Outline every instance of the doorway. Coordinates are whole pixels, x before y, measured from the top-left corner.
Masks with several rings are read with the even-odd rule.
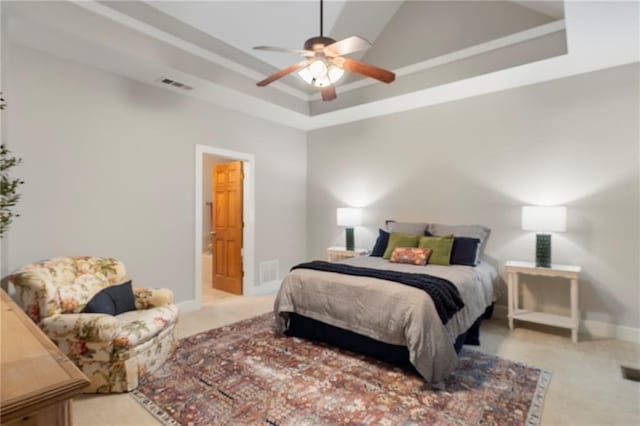
[[[243,162],[239,161],[230,161],[212,165],[212,196],[212,213],[210,231],[212,243],[212,288],[236,295],[242,295],[242,233],[243,225],[242,210],[243,188]]]
[[[198,308],[205,302],[210,302],[212,298],[231,297],[229,293],[241,294],[251,294],[253,289],[254,225],[254,156],[250,154],[197,145],[196,150],[196,203],[195,298]],[[223,290],[228,293],[223,293],[215,289]]]

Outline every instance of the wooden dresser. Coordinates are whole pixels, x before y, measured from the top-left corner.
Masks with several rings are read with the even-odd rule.
[[[0,416],[2,425],[72,425],[71,397],[79,393],[90,383],[86,376],[69,360],[10,298],[4,291],[0,291],[1,305],[0,320],[1,324],[0,339],[1,352],[0,365]]]

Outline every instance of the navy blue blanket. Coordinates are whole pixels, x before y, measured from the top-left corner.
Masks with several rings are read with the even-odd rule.
[[[458,290],[451,282],[445,279],[425,274],[408,273],[370,268],[358,267],[340,263],[334,263],[323,261],[313,261],[299,264],[291,268],[292,271],[296,269],[307,269],[337,273],[349,275],[374,278],[397,282],[406,285],[424,290],[432,299],[438,314],[443,324],[446,324],[450,318],[464,306]]]

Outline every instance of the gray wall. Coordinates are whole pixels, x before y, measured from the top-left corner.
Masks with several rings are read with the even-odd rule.
[[[8,236],[8,271],[38,259],[71,254],[112,256],[123,260],[135,284],[172,288],[178,301],[192,300],[194,295],[194,213],[195,144],[202,144],[254,154],[256,161],[256,272],[261,261],[279,258],[283,270],[305,258],[306,152],[305,133],[227,110],[92,68],[12,45],[2,58],[7,63],[5,93],[12,103],[8,115],[8,142],[13,152],[25,161],[16,173],[26,181],[19,207],[22,217],[15,221]]]
[[[639,240],[638,68],[636,64],[603,71],[311,132],[308,137],[308,205],[307,209],[308,255],[321,259],[327,246],[342,245],[343,233],[335,224],[335,207],[352,205],[364,207],[364,226],[356,229],[356,246],[372,248],[378,228],[388,219],[427,221],[455,224],[486,224],[493,230],[486,252],[490,260],[501,270],[506,260],[534,260],[535,234],[520,229],[521,206],[528,204],[558,204],[568,206],[568,232],[553,235],[553,261],[557,263],[581,265],[580,304],[583,318],[640,328],[638,290],[640,283],[638,263],[640,257]],[[525,305],[551,312],[565,312],[569,297],[568,286],[554,281],[540,283],[525,291]]]

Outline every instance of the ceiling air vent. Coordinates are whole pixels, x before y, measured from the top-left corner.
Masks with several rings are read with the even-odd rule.
[[[183,83],[164,77],[160,77],[157,81],[164,84],[178,88],[184,90],[189,91],[194,89],[193,87]]]

